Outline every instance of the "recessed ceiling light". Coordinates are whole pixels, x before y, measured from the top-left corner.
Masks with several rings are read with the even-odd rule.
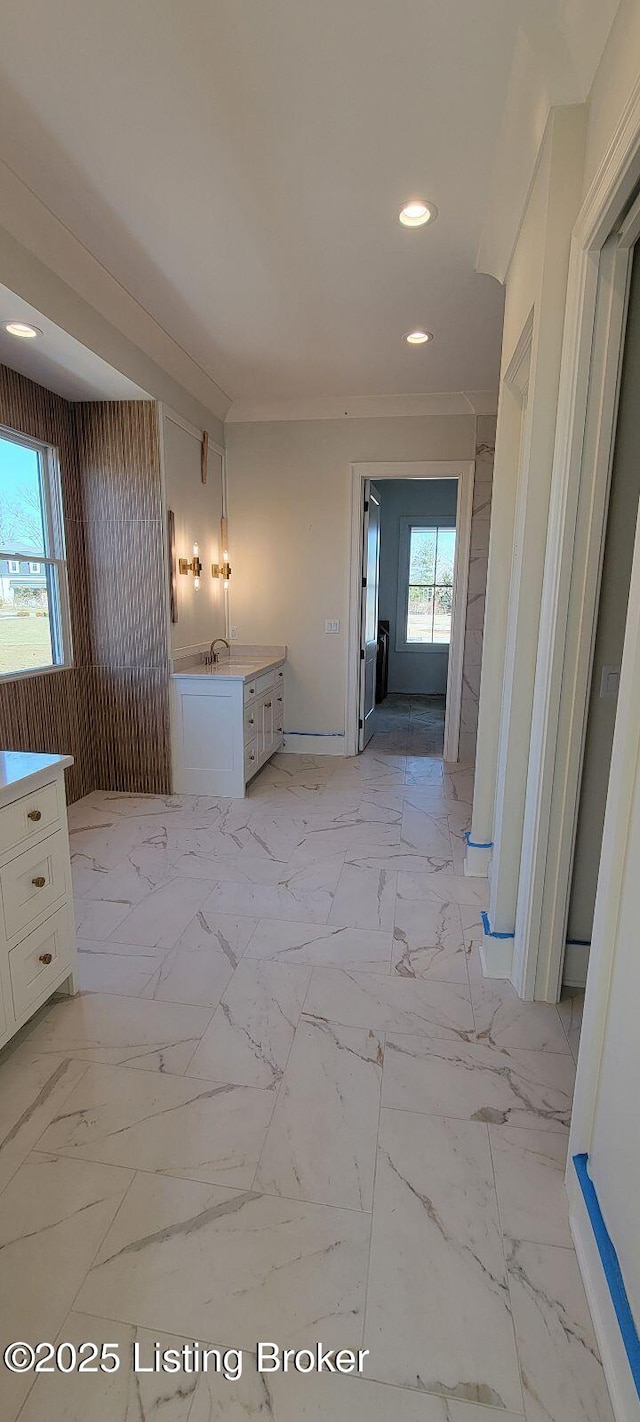
[[[421,329],[417,329],[405,334],[405,340],[412,345],[420,345],[428,342],[433,339],[433,333]]]
[[[422,226],[435,219],[437,215],[437,209],[434,204],[416,200],[404,205],[399,214],[399,220],[402,225],[413,228]]]
[[[37,338],[43,335],[42,330],[30,324],[19,321],[9,321],[3,323],[5,330],[12,335],[24,339],[32,339]]]

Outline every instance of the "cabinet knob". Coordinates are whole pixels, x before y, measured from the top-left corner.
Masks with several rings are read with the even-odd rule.
[[[272,705],[272,702],[270,701],[266,702],[265,703],[265,708],[270,709]]]
[[[250,696],[255,694],[255,688],[253,687],[251,687],[249,691]]]
[[[39,956],[39,961],[45,965],[49,965],[52,961],[52,953],[46,952]]]
[[[33,878],[32,881],[33,886],[39,889],[46,885],[46,878],[40,875]]]
[[[277,698],[278,704],[282,704],[283,698],[281,697],[279,697]]]
[[[39,822],[42,817],[41,811],[37,809],[32,809],[34,810],[29,811],[27,816],[31,821],[35,822]]]
[[[279,726],[276,728],[278,733],[282,733],[282,726]]]
[[[250,725],[254,725],[255,723],[255,719],[253,716],[249,718],[249,723]]]
[[[250,754],[249,759],[250,761],[254,761],[255,760],[255,756],[252,752],[252,754]]]

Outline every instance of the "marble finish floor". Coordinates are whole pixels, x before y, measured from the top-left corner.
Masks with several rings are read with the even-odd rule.
[[[0,1376],[3,1422],[122,1422],[262,1419],[280,1422],[611,1422],[610,1405],[569,1232],[563,1178],[579,1026],[578,1007],[522,1004],[508,985],[482,980],[477,947],[487,883],[463,877],[464,832],[471,811],[472,769],[445,765],[434,751],[431,708],[388,709],[368,750],[356,760],[280,755],[261,773],[245,802],[95,793],[70,808],[81,994],[48,1005],[0,1058],[0,1311],[2,1339],[116,1342],[124,1362],[115,1374]],[[190,1341],[247,1351],[238,1382],[210,1374],[132,1374],[127,1356],[134,1341],[147,1351],[156,1339],[164,1348]],[[256,1373],[252,1351],[258,1341],[369,1350],[364,1377]]]

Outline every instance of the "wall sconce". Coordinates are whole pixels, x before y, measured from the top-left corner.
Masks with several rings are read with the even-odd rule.
[[[199,557],[199,546],[197,542],[193,543],[193,556],[191,560],[184,558],[178,559],[178,566],[180,574],[187,574],[191,572],[194,577],[194,590],[200,589],[200,576],[202,572],[202,564]]]
[[[231,571],[227,541],[226,518],[222,517],[220,521],[220,542],[222,563],[213,563],[211,567],[212,577],[217,578],[222,577],[223,581],[223,588],[228,590]]]

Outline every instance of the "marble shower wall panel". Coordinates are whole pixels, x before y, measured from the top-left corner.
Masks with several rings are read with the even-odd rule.
[[[463,666],[463,680],[459,753],[461,761],[474,762],[476,746],[486,587],[488,562],[492,488],[496,423],[495,416],[482,415],[477,417],[476,432],[476,466],[471,535],[469,578]]]

